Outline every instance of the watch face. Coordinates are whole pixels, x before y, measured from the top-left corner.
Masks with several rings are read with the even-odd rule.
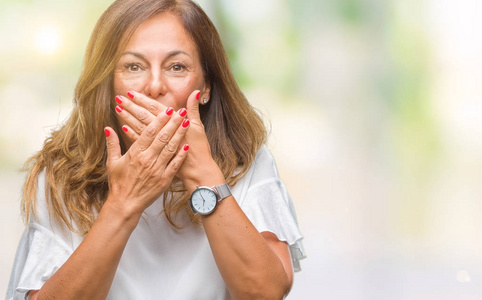
[[[202,188],[202,187],[195,190],[192,195],[191,200],[191,205],[193,209],[200,214],[206,215],[212,213],[216,207],[218,202],[217,200],[217,196],[214,191],[209,188]]]

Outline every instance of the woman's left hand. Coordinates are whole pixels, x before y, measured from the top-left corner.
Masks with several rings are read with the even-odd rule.
[[[212,157],[210,147],[199,112],[199,90],[194,90],[188,98],[186,107],[187,111],[187,117],[190,121],[190,126],[185,136],[185,140],[182,144],[189,144],[191,148],[186,159],[178,172],[177,176],[182,180],[187,190],[191,192],[195,189],[197,185],[206,185],[211,183],[204,183],[202,179],[207,177],[216,178],[224,178],[220,169]],[[164,105],[140,93],[134,92],[129,92],[135,97],[122,98],[122,105],[124,109],[121,112],[117,111],[120,117],[126,122],[128,129],[125,133],[129,140],[134,141],[139,137],[143,130],[155,117],[160,112],[166,109]],[[142,116],[141,120],[135,116]]]

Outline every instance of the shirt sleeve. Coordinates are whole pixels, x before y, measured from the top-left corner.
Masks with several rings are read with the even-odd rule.
[[[32,218],[26,228],[20,240],[17,250],[12,270],[6,298],[15,300],[26,299],[26,293],[31,290],[39,290],[43,285],[63,264],[69,258],[73,251],[71,246],[67,239],[69,234],[49,218],[44,192],[43,175],[39,175],[39,180],[37,200],[37,218]]]
[[[294,206],[292,200],[287,191],[286,187],[279,177],[274,159],[267,148],[263,147],[258,153],[254,164],[248,174],[249,185],[248,185],[245,196],[240,204],[244,212],[259,232],[263,232],[268,231],[274,233],[280,241],[284,241],[288,243],[290,250],[293,266],[296,272],[301,270],[300,264],[300,260],[306,257],[302,242],[303,237],[299,229],[298,223]]]

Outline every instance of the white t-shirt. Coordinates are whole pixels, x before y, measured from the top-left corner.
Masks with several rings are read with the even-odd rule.
[[[186,213],[178,221],[184,228],[180,230],[175,230],[161,213],[163,202],[159,199],[145,211],[126,246],[118,267],[107,299],[117,300],[128,299],[210,299],[231,299],[225,284],[216,265],[206,236],[202,227],[193,225]],[[269,231],[277,235],[278,239],[288,242],[295,271],[300,271],[299,260],[305,258],[302,242],[302,236],[298,228],[294,207],[285,187],[279,177],[273,157],[266,147],[262,147],[249,171],[231,190],[239,205],[259,232]],[[19,243],[12,271],[6,299],[24,299],[28,290],[39,290],[46,281],[61,267],[82,241],[83,237],[69,231],[49,217],[44,194],[45,188],[45,177],[42,173],[39,177],[37,202],[38,218],[30,221]]]

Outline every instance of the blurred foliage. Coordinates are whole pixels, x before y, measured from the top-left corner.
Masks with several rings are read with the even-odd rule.
[[[212,17],[222,40],[224,48],[229,59],[232,70],[239,85],[244,87],[248,86],[252,83],[250,78],[243,66],[239,56],[239,46],[241,33],[239,28],[232,20],[226,12],[222,0],[211,0],[212,4],[214,8]]]
[[[364,20],[364,14],[363,9],[366,8],[360,0],[339,0],[334,2],[336,6],[338,13],[345,22],[351,25],[356,26],[361,25]]]
[[[430,183],[438,157],[442,148],[438,136],[437,128],[430,104],[431,94],[430,70],[432,63],[430,59],[432,52],[428,37],[423,30],[423,19],[419,18],[407,19],[403,12],[412,9],[422,4],[413,0],[411,3],[393,4],[390,26],[390,53],[393,63],[393,71],[390,97],[395,114],[393,120],[396,125],[392,137],[394,147],[393,151],[397,154],[402,182],[407,188],[401,193],[403,206],[401,210],[402,232],[411,235],[426,235],[427,223],[426,217],[430,208],[428,203],[430,187]]]

